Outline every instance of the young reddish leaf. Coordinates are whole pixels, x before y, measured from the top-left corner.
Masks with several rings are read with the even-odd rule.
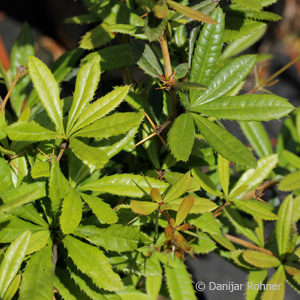
[[[194,198],[190,196],[189,196],[185,198],[184,199],[181,204],[176,215],[176,220],[175,222],[177,226],[181,224],[185,219],[189,213],[194,203]]]
[[[158,204],[156,203],[145,201],[141,201],[131,200],[130,204],[131,210],[138,214],[146,215],[150,215],[152,213],[158,208]]]
[[[159,203],[160,201],[161,203],[161,195],[158,189],[156,188],[152,188],[150,192],[150,195],[151,197],[154,201]]]

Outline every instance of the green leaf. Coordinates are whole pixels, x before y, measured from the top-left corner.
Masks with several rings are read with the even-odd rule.
[[[288,196],[287,196],[280,206],[278,213],[278,219],[276,223],[276,238],[279,255],[283,255],[291,251],[290,247],[293,223],[294,223],[293,216],[293,198],[292,194]]]
[[[196,254],[206,254],[212,251],[217,247],[215,242],[207,235],[201,232],[197,232],[198,237],[199,236],[197,244],[192,244],[193,250]]]
[[[190,172],[188,172],[182,176],[177,180],[175,184],[171,186],[164,198],[162,202],[167,203],[178,198],[183,194],[189,190],[191,179]]]
[[[0,194],[1,194],[5,191],[10,189],[13,185],[12,179],[10,173],[10,167],[8,163],[5,159],[1,157],[0,160],[0,183],[1,181],[0,188]]]
[[[141,201],[131,200],[130,203],[130,207],[132,211],[138,214],[145,215],[149,215],[153,213],[157,208],[158,210],[158,204],[153,202],[145,201]]]
[[[182,14],[197,21],[212,24],[217,24],[217,21],[219,20],[215,20],[204,14],[198,11],[186,6],[174,1],[170,0],[166,0],[167,4],[173,9]]]
[[[168,133],[168,144],[172,153],[177,160],[187,161],[191,153],[193,147],[195,135],[195,130],[193,120],[189,114],[185,113],[177,117],[171,128]]]
[[[150,45],[144,43],[141,41],[135,40],[131,42],[131,50],[134,58],[139,67],[146,73],[151,76],[155,78],[157,78],[158,74],[162,75],[163,71],[160,63],[159,60],[151,48]]]
[[[118,217],[115,211],[111,208],[109,204],[105,203],[104,201],[97,197],[91,195],[87,195],[82,193],[81,196],[83,199],[88,205],[96,216],[102,223],[109,224],[115,223],[118,221]]]
[[[151,42],[155,41],[156,40],[160,37],[164,30],[166,26],[167,22],[167,18],[157,18],[154,14],[153,12],[150,12],[145,19],[144,27],[144,31],[147,39]]]
[[[30,239],[30,231],[25,231],[17,237],[15,241],[9,246],[1,263],[0,268],[0,296],[2,299],[7,289],[16,275],[20,267],[22,262],[25,257],[26,252]]]
[[[260,10],[262,7],[260,1],[261,0],[253,0],[249,1],[245,0],[234,0],[232,1],[240,6],[240,7],[245,8],[256,10]]]
[[[115,113],[111,115],[94,122],[93,124],[89,125],[74,133],[73,136],[87,137],[91,137],[99,139],[109,138],[109,137],[123,134],[136,127],[141,123],[144,117],[143,112],[133,113]]]
[[[227,197],[228,196],[229,184],[230,179],[229,168],[229,161],[221,156],[222,155],[218,155],[218,173],[220,180],[221,185],[225,196]]]
[[[84,238],[95,245],[103,247],[105,250],[110,251],[122,252],[129,251],[133,251],[138,248],[138,247],[141,242],[146,242],[148,243],[152,241],[137,228],[129,226],[124,226],[120,224],[113,224],[108,227],[104,228],[99,228],[95,226],[80,226],[76,229],[74,233],[79,236]]]
[[[59,133],[64,134],[63,120],[62,108],[59,93],[59,88],[51,72],[44,63],[35,57],[29,55],[28,61],[28,65],[29,73],[33,83],[34,87],[38,94],[42,104],[47,112],[50,118],[56,126]]]
[[[12,48],[10,58],[10,70],[12,77],[15,77],[17,73],[17,68],[20,66],[27,66],[28,62],[28,56],[34,55],[34,48],[33,39],[31,34],[30,29],[26,22],[22,27],[20,32]],[[20,115],[21,110],[23,102],[27,96],[25,91],[29,88],[30,79],[27,75],[21,77],[17,84],[12,91],[11,96],[12,100],[10,103],[16,114]]]
[[[25,270],[23,274],[22,282],[20,288],[20,299],[29,299],[36,300],[51,299],[53,296],[53,287],[54,281],[53,274],[52,251],[52,243],[50,243],[38,252],[33,255],[27,263]]]
[[[278,187],[280,190],[287,191],[295,190],[300,188],[300,171],[296,171],[294,172],[289,174],[283,178]]]
[[[279,259],[274,256],[258,251],[252,250],[245,250],[243,253],[243,258],[250,264],[255,266],[256,267],[267,269],[270,268],[274,268],[280,265],[281,263]]]
[[[70,138],[70,147],[74,154],[85,164],[89,167],[92,171],[96,169],[101,169],[106,164],[108,160],[107,156],[104,151],[101,150],[95,147],[92,147],[86,144],[75,138]]]
[[[193,207],[194,202],[194,198],[192,196],[188,196],[184,198],[180,204],[177,212],[175,221],[175,225],[178,226],[184,221],[190,212],[192,207]]]
[[[88,104],[93,98],[95,92],[100,78],[100,56],[94,56],[93,58],[82,66],[78,72],[76,82],[72,105],[69,111],[68,117],[67,132],[70,132],[74,124],[77,120]]]
[[[196,300],[196,298],[193,287],[192,282],[189,275],[183,262],[179,260],[175,255],[174,258],[174,267],[166,265],[165,268],[165,272],[168,289],[172,300],[180,300],[185,299]]]
[[[13,188],[3,193],[2,198],[2,200],[6,203],[0,207],[0,213],[6,212],[14,208],[21,206],[25,204],[36,200],[46,196],[45,183],[43,182],[34,182],[36,183],[28,184],[24,183],[24,184],[16,188]]]
[[[273,153],[272,147],[268,134],[265,129],[263,125],[259,122],[240,122],[239,124],[244,134],[252,146],[259,157],[263,157],[269,155]]]
[[[112,291],[117,291],[125,289],[118,274],[113,271],[111,266],[103,252],[97,248],[80,241],[68,235],[63,240],[63,242],[68,251],[69,256],[80,271],[84,273],[90,277],[93,281],[96,286],[105,290]]]
[[[193,111],[198,112],[221,119],[224,119],[240,121],[267,121],[273,119],[279,119],[288,114],[295,108],[283,98],[275,95],[261,94],[244,94],[246,95],[235,96],[221,97],[199,105],[192,108]]]
[[[26,255],[31,254],[40,250],[45,247],[50,238],[50,234],[49,230],[41,230],[43,231],[38,231],[32,234],[30,240],[26,253]]]
[[[247,213],[248,214],[261,218],[265,220],[276,220],[278,216],[271,212],[272,206],[266,203],[253,199],[242,200],[232,199],[233,203],[237,206],[237,208]]]
[[[64,234],[68,234],[73,232],[76,229],[80,222],[82,217],[82,204],[80,196],[74,189],[70,189],[67,195],[64,197],[62,205],[62,209],[60,217],[60,226]]]
[[[224,129],[210,121],[198,115],[194,114],[193,115],[194,120],[200,132],[204,137],[206,141],[210,144],[215,151],[220,154],[225,158],[241,166],[246,168],[253,167],[257,164],[254,157],[248,148],[232,135]]]
[[[235,190],[236,191],[243,186],[247,186],[247,189],[243,191],[245,192],[251,190],[257,187],[263,180],[267,178],[267,177],[274,168],[278,162],[278,158],[277,154],[273,154],[264,157],[258,160],[256,169],[250,169],[244,172],[230,193],[230,196],[234,194]]]
[[[18,273],[14,278],[7,289],[4,296],[3,295],[3,300],[12,300],[17,292],[18,291],[21,280],[21,273]]]
[[[269,6],[277,2],[279,0],[260,0],[260,2],[263,8],[264,7]]]
[[[278,267],[278,268],[274,275],[271,278],[268,283],[269,284],[274,288],[270,289],[266,289],[263,293],[262,297],[260,298],[263,300],[282,300],[284,299],[285,287],[285,281],[286,277],[285,275],[284,266],[282,265]]]
[[[161,193],[167,189],[168,184],[159,180],[153,179],[149,177],[144,177],[139,175],[125,174],[118,174],[110,176],[106,176],[98,180],[80,186],[77,188],[81,191],[92,191],[100,193],[108,193],[121,196],[138,197],[143,197],[145,193],[149,194],[151,189],[148,185],[148,181],[152,188],[158,188]]]
[[[157,299],[162,283],[162,276],[160,275],[156,275],[154,276],[147,276],[146,279],[146,290],[148,295],[152,296],[152,299]]]
[[[153,297],[147,294],[143,293],[139,291],[135,291],[134,289],[134,291],[122,292],[118,293],[118,296],[120,296],[122,300],[153,300]]]
[[[265,284],[267,280],[268,275],[268,271],[266,270],[261,270],[257,271],[250,271],[248,277],[247,283],[246,294],[247,300],[253,300],[260,299],[257,297],[260,297],[262,292],[262,290],[260,289],[255,289],[256,285]]]
[[[291,152],[287,150],[284,150],[282,154],[286,161],[293,166],[298,169],[300,169],[300,157]]]
[[[54,158],[51,163],[51,168],[49,182],[49,198],[51,199],[51,203],[52,209],[55,215],[58,211],[60,206],[60,200],[65,197],[69,190],[69,184],[67,180],[63,174],[60,169],[59,162]]]
[[[207,86],[210,82],[216,70],[216,68],[221,52],[223,43],[224,25],[224,15],[221,8],[217,8],[211,15],[212,18],[217,21],[218,24],[205,24],[202,29],[195,48],[192,63],[192,69],[190,75],[190,81],[199,83],[203,84]],[[195,101],[197,97],[197,92],[191,92],[190,94],[191,102]]]
[[[256,61],[256,55],[244,55],[232,60],[226,64],[218,71],[210,82],[206,91],[200,94],[198,98],[192,101],[192,108],[199,105],[213,100],[223,96],[231,90],[242,81],[245,79],[252,69]]]
[[[76,131],[86,126],[103,117],[110,112],[116,108],[123,100],[126,96],[129,90],[130,86],[123,86],[115,88],[112,92],[107,94],[103,97],[97,100],[90,105],[88,107],[80,116],[80,117],[74,125],[70,133],[70,135]]]
[[[114,35],[110,32],[109,27],[110,26],[104,23],[101,23],[101,24],[95,27],[84,35],[80,42],[80,48],[91,50],[102,46],[106,44],[113,39]]]
[[[53,139],[61,138],[63,136],[61,136],[56,132],[50,130],[44,127],[43,127],[34,121],[29,122],[23,121],[18,121],[5,128],[5,130],[11,140],[18,141],[30,141],[35,142]]]

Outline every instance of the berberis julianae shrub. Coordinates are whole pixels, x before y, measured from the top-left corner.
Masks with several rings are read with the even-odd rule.
[[[242,54],[266,32],[266,22],[280,20],[279,16],[264,9],[277,0],[227,1],[191,1],[153,0],[121,1],[83,0],[89,14],[68,18],[68,22],[95,24],[81,39],[79,48],[66,53],[51,66],[51,70],[34,55],[33,44],[28,25],[24,25],[11,53],[11,67],[7,71],[0,65],[2,79],[9,92],[1,104],[0,123],[0,228],[1,257],[0,274],[0,299],[11,299],[157,299],[159,294],[171,299],[196,299],[193,281],[185,266],[185,259],[196,254],[205,254],[213,251],[249,273],[248,282],[252,284],[268,283],[280,285],[281,289],[250,289],[243,291],[248,299],[284,299],[285,281],[300,293],[300,242],[295,224],[300,218],[299,152],[300,148],[300,113],[297,109],[285,120],[278,140],[277,153],[274,153],[266,131],[260,122],[287,116],[294,108],[288,101],[265,90],[282,70],[266,79],[259,77],[251,91],[243,88],[248,76],[259,62],[268,59],[268,55]],[[124,80],[116,87],[106,87],[110,92],[99,96],[100,73],[120,68]],[[225,129],[221,119],[236,120],[252,146],[246,146]],[[273,188],[279,182],[279,189],[292,192],[279,197]],[[72,92],[59,85],[63,81],[75,86]],[[270,189],[271,199],[261,199],[265,189]],[[274,231],[265,233],[265,224]],[[136,72],[139,67],[145,74]]]

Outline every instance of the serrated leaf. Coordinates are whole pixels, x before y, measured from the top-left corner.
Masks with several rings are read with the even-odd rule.
[[[159,180],[154,179],[149,177],[144,177],[139,175],[125,174],[117,174],[110,176],[106,176],[98,180],[80,186],[77,188],[81,191],[92,191],[100,193],[108,193],[121,196],[136,197],[143,197],[145,193],[149,194],[151,189],[146,182],[149,182],[152,188],[158,188],[161,193],[165,191],[168,186],[168,184]]]
[[[49,244],[38,252],[33,255],[27,263],[25,270],[23,274],[22,282],[20,288],[20,299],[29,299],[36,300],[51,299],[53,296],[53,287],[54,281],[53,274],[52,251],[52,243],[49,242]]]
[[[104,223],[109,224],[115,223],[118,221],[118,217],[115,211],[111,208],[109,204],[105,203],[104,201],[97,197],[91,195],[87,195],[82,193],[81,196],[83,199],[88,205],[99,220]]]
[[[191,179],[190,172],[188,172],[182,176],[178,179],[174,185],[172,185],[163,199],[163,203],[167,203],[178,198],[188,190],[190,186]]]
[[[211,233],[210,236],[218,243],[226,249],[230,251],[234,251],[236,250],[235,246],[231,243],[231,241],[226,238],[223,233],[217,233],[219,234]]]
[[[68,193],[64,198],[62,204],[62,208],[60,218],[60,226],[64,234],[67,234],[71,233],[76,229],[80,222],[82,217],[82,204],[80,196],[74,189],[70,189]]]
[[[270,173],[274,168],[278,162],[278,158],[277,154],[273,154],[264,157],[258,160],[256,169],[250,169],[244,172],[234,187],[231,191],[229,196],[230,196],[236,191],[243,186],[247,186],[246,192],[253,189],[257,187]]]
[[[205,24],[202,29],[195,48],[192,63],[192,69],[190,75],[190,81],[200,83],[205,85],[209,84],[215,72],[216,68],[221,52],[223,43],[224,25],[224,15],[221,8],[217,8],[211,15],[212,18],[217,21],[218,24],[215,25],[211,24]],[[193,102],[197,96],[197,92],[190,92],[191,102]]]
[[[103,288],[104,290],[113,291],[123,290],[124,287],[120,278],[118,274],[113,271],[111,266],[103,252],[97,248],[80,241],[68,235],[64,238],[63,242],[68,251],[69,256],[80,271],[88,275],[99,288]]]
[[[248,276],[246,294],[247,300],[255,300],[261,295],[262,291],[259,289],[255,289],[255,285],[263,283],[264,284],[266,283],[268,275],[268,271],[266,270],[260,270],[258,271],[250,271]]]
[[[13,243],[9,246],[1,263],[0,268],[0,297],[3,298],[4,294],[17,273],[25,256],[26,252],[30,239],[31,234],[30,231],[25,231],[19,235]]]
[[[14,278],[7,289],[4,296],[3,295],[3,300],[9,300],[13,299],[19,288],[19,287],[21,280],[21,273],[18,273]]]
[[[149,45],[137,40],[133,40],[131,44],[131,48],[132,54],[135,60],[138,65],[144,72],[153,77],[156,78],[158,74],[162,75],[163,71],[160,63],[159,60]]]
[[[12,179],[10,173],[10,167],[8,163],[5,159],[1,157],[0,160],[0,183],[1,181],[0,188],[0,194],[5,191],[10,189],[13,185]]]
[[[88,103],[92,100],[100,78],[100,56],[94,56],[93,58],[82,66],[81,67],[77,75],[75,88],[72,105],[69,111],[68,116],[67,133],[71,131],[72,127],[86,107]]]
[[[115,136],[123,134],[136,127],[140,124],[144,117],[143,112],[133,113],[115,113],[111,115],[96,121],[90,125],[87,126],[74,133],[72,136],[77,137],[77,136],[84,137],[90,137],[100,139],[108,138],[112,136]]]
[[[218,98],[192,108],[193,111],[198,112],[221,119],[224,119],[240,121],[267,121],[273,119],[278,119],[290,113],[295,108],[285,99],[276,95],[260,94],[244,94],[246,95],[224,97]]]
[[[268,283],[269,284],[274,288],[270,289],[266,289],[263,293],[261,299],[264,300],[282,300],[284,299],[285,287],[285,280],[286,278],[284,269],[283,265],[280,265],[274,275],[271,278]]]
[[[272,256],[263,252],[252,250],[245,250],[243,253],[243,258],[250,264],[255,266],[256,267],[267,269],[269,268],[273,268],[279,266],[281,263],[279,259],[274,256]]]
[[[199,236],[197,244],[192,244],[193,250],[194,253],[199,254],[204,254],[208,253],[212,251],[217,247],[215,242],[207,235],[201,232],[197,232],[198,237]]]
[[[155,13],[150,12],[145,19],[144,27],[144,31],[147,39],[151,42],[155,41],[156,40],[160,37],[166,26],[167,22],[167,18],[158,18],[153,14]]]
[[[155,276],[147,276],[146,279],[146,288],[147,294],[148,294],[154,299],[156,299],[158,297],[159,293],[162,283],[162,277],[161,275],[157,275]]]
[[[291,238],[293,223],[294,222],[293,217],[293,198],[292,194],[288,196],[287,196],[280,206],[278,213],[278,219],[276,223],[276,238],[279,255],[283,255],[289,252],[290,250]]]
[[[88,107],[83,113],[81,113],[80,117],[74,125],[70,133],[70,136],[74,132],[86,126],[103,117],[110,112],[116,108],[123,100],[126,96],[129,90],[130,86],[124,86],[122,87],[117,87],[111,92],[107,94],[103,97],[97,100],[90,105]]]
[[[277,2],[279,0],[260,0],[261,5],[264,7],[271,5]]]
[[[101,47],[113,39],[114,35],[110,32],[109,27],[110,26],[104,23],[101,23],[101,24],[95,27],[91,30],[87,32],[86,33],[83,37],[80,42],[80,48],[91,50],[95,48]]]
[[[131,200],[130,203],[130,207],[132,211],[138,214],[145,215],[149,215],[153,213],[157,208],[158,210],[158,204],[153,202],[145,201],[141,201]]]
[[[229,168],[229,161],[221,156],[222,155],[218,155],[218,173],[221,185],[225,196],[227,197],[228,195],[229,183],[230,179]]]
[[[139,291],[137,291],[133,290],[135,291],[121,292],[117,295],[121,297],[121,300],[153,300],[153,297],[150,295],[143,293]]]
[[[233,203],[237,206],[237,208],[247,213],[248,214],[261,218],[265,220],[275,220],[279,217],[271,211],[272,207],[268,204],[254,199],[241,200],[233,199]]]
[[[128,226],[124,226],[119,224],[113,224],[108,227],[104,228],[100,228],[95,226],[90,225],[86,226],[81,225],[75,230],[75,234],[80,236],[86,239],[90,242],[94,244],[103,248],[108,251],[114,251],[118,252],[131,251],[135,250],[141,242],[145,242],[149,243],[151,240],[147,236],[140,232],[138,228]]]
[[[263,125],[259,122],[240,122],[239,124],[244,134],[252,146],[259,157],[263,157],[269,155],[273,153],[272,147],[268,134],[265,129]]]
[[[256,162],[254,157],[247,147],[232,135],[224,129],[212,122],[198,115],[194,114],[193,115],[194,120],[200,132],[204,137],[206,141],[210,144],[215,151],[220,154],[225,158],[239,165],[247,168],[256,166]]]
[[[40,250],[45,247],[50,238],[50,234],[49,230],[41,230],[43,231],[39,231],[35,232],[31,235],[30,242],[27,249],[26,254],[26,255],[31,254]]]
[[[74,154],[85,164],[93,171],[93,170],[100,169],[106,164],[108,160],[107,156],[104,151],[101,150],[95,147],[92,147],[86,144],[75,138],[70,138],[70,147]]]
[[[300,188],[300,171],[296,171],[294,172],[289,174],[284,177],[280,183],[278,187],[280,190],[287,191],[295,190]]]
[[[51,203],[52,209],[55,214],[58,212],[60,205],[60,200],[68,193],[69,189],[69,184],[67,180],[63,174],[60,169],[59,162],[57,162],[55,158],[53,159],[52,159],[50,175],[49,182],[49,198],[51,199]]]
[[[62,119],[63,119],[62,108],[59,93],[59,88],[51,72],[44,63],[35,57],[29,55],[28,60],[28,67],[29,73],[36,91],[40,98],[41,102],[48,114],[50,118],[55,125],[60,134],[64,134],[64,129]]]
[[[170,0],[166,0],[167,4],[173,9],[182,14],[197,21],[212,24],[217,24],[217,21],[219,20],[215,20],[204,14],[198,11],[186,6],[174,1]]]
[[[199,105],[213,100],[223,96],[241,82],[245,79],[252,69],[256,61],[256,55],[244,55],[232,60],[223,66],[215,75],[210,82],[208,86],[206,91],[200,94],[199,97],[192,102],[192,108]]]
[[[54,139],[59,138],[63,137],[56,132],[48,129],[40,125],[34,121],[29,122],[23,121],[18,121],[5,128],[5,130],[10,139],[14,141],[30,141],[35,142]]]
[[[260,0],[253,0],[249,1],[245,0],[233,0],[233,2],[237,4],[241,7],[250,9],[259,10],[262,8],[261,5]]]
[[[174,267],[173,267],[166,265],[165,268],[165,272],[168,289],[172,300],[178,300],[187,299],[196,300],[196,298],[193,287],[192,282],[189,275],[183,262],[181,262],[175,255],[174,257]]]
[[[211,234],[215,234],[217,235],[221,233],[220,229],[220,225],[216,219],[214,218],[212,214],[208,213],[203,213],[203,214],[196,218],[189,219],[189,223],[192,225],[196,225],[195,226],[200,229],[204,232]]]
[[[1,213],[6,212],[12,209],[23,205],[41,198],[46,196],[45,183],[43,182],[36,182],[34,183],[28,184],[24,183],[24,184],[16,188],[13,188],[7,191],[2,194],[2,199],[5,203],[4,205],[0,206],[0,211]]]
[[[193,120],[191,116],[187,112],[177,117],[171,128],[168,133],[168,144],[172,153],[177,160],[187,161],[191,153],[193,147],[195,135],[195,130]]]
[[[300,157],[291,152],[287,150],[284,150],[282,154],[286,161],[293,166],[298,169],[300,169]]]

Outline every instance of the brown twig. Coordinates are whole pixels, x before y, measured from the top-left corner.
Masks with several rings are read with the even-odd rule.
[[[168,79],[172,74],[172,69],[170,57],[169,53],[168,46],[166,38],[166,34],[165,31],[164,31],[161,36],[160,36],[158,40],[159,40],[161,48],[164,61],[165,67],[165,77]]]

